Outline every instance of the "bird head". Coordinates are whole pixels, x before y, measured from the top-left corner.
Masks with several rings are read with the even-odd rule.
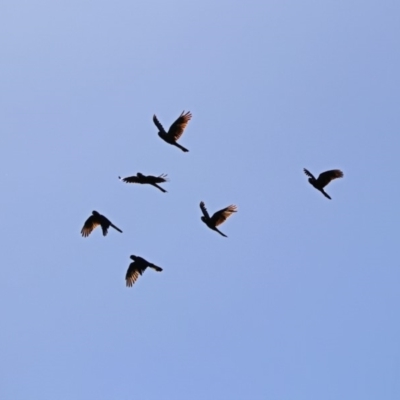
[[[201,220],[205,223],[206,223],[207,219],[205,216],[201,216]]]
[[[97,216],[101,215],[96,211],[92,211],[92,214],[96,216]]]
[[[145,176],[141,173],[139,172],[135,175],[138,177],[142,177]]]
[[[137,258],[137,256],[133,255],[131,255],[130,258],[135,261]]]

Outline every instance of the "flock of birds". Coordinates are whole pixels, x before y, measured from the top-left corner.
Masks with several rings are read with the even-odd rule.
[[[182,135],[188,123],[192,117],[192,113],[183,111],[176,121],[172,124],[167,132],[154,114],[153,121],[159,131],[158,136],[169,144],[177,147],[184,152],[190,151],[177,142]],[[203,214],[201,220],[211,229],[226,237],[217,227],[227,220],[233,213],[237,212],[237,205],[231,205],[216,212],[210,217],[204,202],[200,201],[200,208]],[[126,286],[131,287],[147,268],[151,268],[158,272],[162,272],[162,268],[150,262],[139,256],[131,255],[132,262],[129,266],[125,278],[126,282]],[[113,224],[108,218],[94,210],[91,215],[85,222],[81,231],[82,237],[88,237],[97,226],[101,227],[104,236],[106,236],[110,227],[122,233],[122,230]],[[308,182],[330,200],[332,198],[323,190],[332,180],[343,177],[343,172],[336,169],[323,172],[316,179],[308,170],[304,168],[304,173],[309,177]],[[163,174],[159,176],[145,175],[138,173],[136,175],[119,179],[126,183],[148,184],[155,187],[164,193],[168,192],[158,184],[167,182],[167,175]]]

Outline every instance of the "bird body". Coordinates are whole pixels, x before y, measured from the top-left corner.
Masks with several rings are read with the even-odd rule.
[[[143,273],[148,267],[153,269],[158,272],[161,272],[163,269],[151,263],[139,256],[131,255],[130,257],[133,261],[129,266],[125,277],[126,281],[126,286],[131,287],[135,283],[139,276],[143,274]]]
[[[182,135],[188,123],[192,117],[192,113],[188,112],[186,114],[184,110],[173,124],[172,124],[167,132],[163,127],[155,115],[153,117],[153,121],[156,126],[159,130],[158,134],[160,138],[161,138],[166,142],[179,148],[185,152],[190,151],[176,142]]]
[[[214,213],[212,217],[210,217],[203,201],[200,202],[200,207],[202,211],[203,215],[201,219],[209,228],[217,232],[222,236],[227,237],[225,234],[220,231],[217,227],[221,224],[235,212],[237,212],[237,205],[231,205]]]
[[[110,226],[122,233],[122,230],[121,230],[113,224],[107,218],[96,211],[93,211],[91,216],[86,220],[83,227],[81,231],[82,236],[84,237],[88,237],[93,230],[98,226],[101,226],[103,234],[103,236],[107,236],[108,230]]]
[[[309,178],[308,180],[311,185],[318,190],[322,192],[323,195],[329,199],[331,199],[331,197],[324,191],[324,187],[328,185],[332,180],[343,177],[343,172],[339,170],[332,170],[326,171],[320,174],[317,180],[307,169],[303,168],[304,172]]]
[[[151,185],[157,188],[161,191],[165,193],[165,192],[168,192],[157,184],[159,183],[167,182],[167,175],[163,174],[157,177],[156,176],[148,175],[147,176],[142,174],[143,173],[138,173],[134,176],[123,178],[119,177],[119,179],[126,183],[130,183],[147,184]]]

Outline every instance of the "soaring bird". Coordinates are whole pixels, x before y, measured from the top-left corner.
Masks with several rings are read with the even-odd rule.
[[[158,272],[162,272],[162,268],[159,267],[138,256],[132,255],[130,257],[133,261],[129,266],[129,267],[126,274],[126,286],[130,287],[135,283],[139,276],[143,274],[143,273],[146,269],[148,267],[152,268]]]
[[[91,216],[87,219],[81,231],[82,236],[85,237],[89,236],[92,231],[98,226],[100,225],[101,227],[103,232],[103,236],[106,236],[108,232],[108,229],[110,226],[122,233],[122,230],[121,230],[113,224],[107,218],[96,211],[93,211]]]
[[[172,124],[167,133],[155,115],[153,117],[153,121],[159,130],[158,134],[163,140],[172,145],[176,146],[185,152],[190,151],[176,142],[182,135],[189,121],[192,117],[192,113],[188,112],[186,114],[184,110],[173,124]]]
[[[217,229],[217,225],[218,226],[223,223],[226,219],[232,215],[232,213],[237,212],[237,208],[236,205],[231,205],[214,213],[211,219],[203,201],[200,202],[200,207],[202,211],[203,215],[201,219],[209,228],[216,231],[222,235],[222,236],[227,237],[227,236]]]
[[[343,176],[343,172],[339,170],[330,170],[322,173],[318,176],[317,180],[308,170],[304,168],[304,172],[309,178],[308,180],[310,184],[323,193],[323,195],[329,199],[331,199],[331,197],[324,191],[324,187],[328,185],[331,181],[337,178],[342,178]]]
[[[157,177],[155,176],[150,175],[146,176],[141,173],[137,173],[136,176],[134,176],[123,178],[119,177],[119,179],[126,183],[150,184],[165,193],[166,192],[168,192],[157,184],[158,183],[168,182],[167,181],[167,175],[163,174]]]

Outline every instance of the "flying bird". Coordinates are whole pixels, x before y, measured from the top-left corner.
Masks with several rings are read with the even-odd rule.
[[[167,133],[155,115],[153,117],[153,121],[156,126],[159,130],[158,135],[166,142],[179,148],[185,152],[190,151],[176,142],[182,135],[188,123],[192,117],[192,113],[188,112],[186,114],[184,110],[173,124],[172,124]]]
[[[201,219],[209,228],[216,231],[223,236],[228,237],[224,234],[216,227],[223,223],[226,219],[232,215],[232,213],[237,212],[237,205],[231,205],[214,213],[211,219],[203,201],[200,202],[200,207],[202,211],[203,215]]]
[[[157,184],[159,183],[167,182],[167,175],[163,174],[157,177],[156,176],[148,175],[147,176],[142,174],[143,173],[137,173],[136,176],[127,177],[122,179],[119,175],[119,179],[126,183],[149,184],[164,192],[168,192]]]
[[[108,229],[110,226],[122,233],[122,230],[121,230],[113,224],[107,218],[96,211],[93,211],[91,216],[87,219],[81,231],[82,236],[85,237],[89,236],[92,231],[98,226],[101,226],[103,232],[103,236],[106,236],[108,232]]]
[[[159,267],[138,256],[132,255],[130,257],[133,261],[129,266],[129,267],[126,274],[126,286],[128,287],[132,287],[132,286],[136,281],[143,273],[146,269],[148,267],[152,268],[158,272],[162,272],[162,268]]]
[[[317,180],[308,170],[304,168],[304,172],[309,178],[308,180],[310,184],[323,193],[323,195],[329,199],[331,199],[331,197],[324,191],[324,187],[328,185],[331,181],[337,178],[342,178],[343,176],[343,172],[339,170],[330,170],[322,173],[318,176]]]

